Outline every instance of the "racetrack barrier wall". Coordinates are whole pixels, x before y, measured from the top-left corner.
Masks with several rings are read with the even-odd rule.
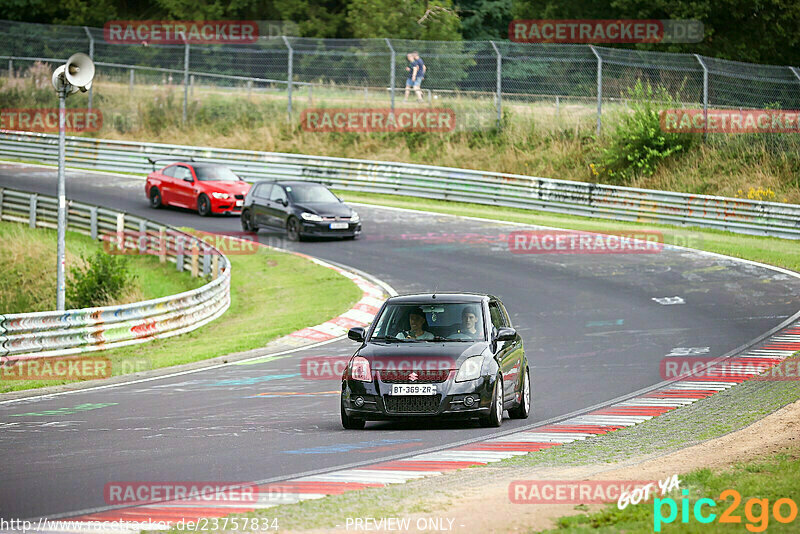
[[[69,137],[66,144],[68,167],[143,174],[154,170],[147,157],[192,157],[196,160],[223,163],[248,180],[283,179],[317,181],[342,190],[399,195],[537,210],[573,215],[656,224],[703,227],[753,235],[800,239],[800,205],[643,189],[446,167],[281,153]],[[0,131],[0,158],[56,164],[57,160],[57,135],[39,133]]]
[[[96,238],[122,236],[118,242],[127,249],[142,249],[144,242],[129,237],[150,235],[158,238],[168,234],[174,241],[161,249],[161,261],[175,263],[177,270],[194,272],[211,280],[197,289],[157,299],[123,305],[56,311],[0,315],[0,362],[67,355],[134,344],[176,335],[194,330],[222,315],[230,305],[230,262],[220,251],[193,235],[144,219],[109,209],[68,201],[67,229]],[[57,198],[0,188],[0,220],[25,223],[34,228],[57,228]],[[174,244],[181,241],[183,246]]]

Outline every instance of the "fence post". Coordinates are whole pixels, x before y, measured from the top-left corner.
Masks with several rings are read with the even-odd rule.
[[[183,107],[182,120],[184,124],[187,122],[187,113],[189,73],[190,46],[187,40],[185,42],[184,72],[184,92]]]
[[[494,41],[490,41],[491,44],[496,54],[496,97],[497,119],[497,127],[501,128],[502,110],[502,99],[501,95],[502,85],[502,56]]]
[[[598,60],[597,67],[597,120],[596,133],[599,135],[601,131],[602,99],[602,58],[596,50],[594,46],[588,45]]]
[[[701,57],[697,54],[693,54],[701,66],[703,70],[703,106],[704,126],[704,130],[703,137],[705,141],[707,138],[708,98],[708,71],[707,67]]]
[[[289,123],[291,124],[292,120],[292,96],[293,74],[293,50],[286,36],[282,36],[285,44],[288,50],[288,61],[287,84],[287,94],[288,98],[287,109]]]
[[[147,233],[147,221],[143,220],[140,220],[139,225],[138,248],[138,252],[142,255],[147,254],[149,246],[149,237]]]
[[[133,67],[130,69],[129,78],[129,88],[131,93],[133,92],[134,88],[134,76],[135,76]]]
[[[11,58],[9,58],[8,63],[9,74],[9,78],[13,78],[14,77],[13,64],[13,59]]]
[[[800,82],[800,72],[798,72],[798,69],[794,67],[789,67],[789,68],[792,72],[798,79]]]
[[[186,235],[180,234],[176,235],[176,270],[182,273],[184,266],[185,236]]]
[[[219,274],[219,256],[215,253],[212,257],[212,279],[214,279],[218,278]]]
[[[313,104],[313,84],[310,83],[308,86],[309,93],[308,96],[309,102],[309,106],[312,106]]]
[[[194,96],[194,92],[195,76],[196,75],[192,74],[190,76],[190,85],[189,83],[190,89],[190,95],[193,96]]]
[[[84,29],[89,39],[89,56],[92,61],[94,61],[94,39],[90,32],[88,27],[84,25]],[[90,113],[92,109],[93,99],[93,88],[91,85],[88,91],[88,109]]]
[[[159,228],[159,262],[163,264],[166,263],[167,253],[166,230],[163,226]]]
[[[98,212],[97,207],[90,207],[90,235],[93,240],[98,240]]]
[[[202,249],[203,253],[203,268],[202,272],[204,277],[208,277],[210,273],[211,269],[211,253],[210,248],[204,245]]]
[[[36,219],[37,199],[37,195],[32,193],[29,199],[29,228],[36,228]]]
[[[125,248],[125,239],[124,230],[125,226],[124,213],[118,213],[116,219],[117,248],[124,254]]]
[[[391,54],[390,67],[390,87],[391,109],[392,113],[394,113],[395,107],[395,96],[396,74],[396,53],[389,39],[385,37],[385,41],[390,50]]]
[[[2,221],[3,204],[4,198],[3,192],[3,188],[0,188],[0,221]]]

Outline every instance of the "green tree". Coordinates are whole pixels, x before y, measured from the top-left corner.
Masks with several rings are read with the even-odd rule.
[[[465,40],[493,40],[506,38],[509,24],[512,19],[512,0],[457,0],[455,3],[457,11],[461,19],[461,32]]]
[[[451,0],[405,0],[399,3],[392,0],[350,0],[347,10],[347,20],[353,37],[361,38],[380,37],[391,37],[401,39],[437,40],[448,41],[461,39],[460,20]]]

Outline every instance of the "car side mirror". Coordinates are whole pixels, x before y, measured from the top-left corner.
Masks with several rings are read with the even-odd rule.
[[[495,341],[512,341],[516,339],[517,333],[515,329],[511,327],[499,327],[495,335]]]
[[[359,342],[363,342],[365,339],[365,329],[362,327],[352,327],[348,332],[348,338],[355,341]]]
[[[285,207],[288,206],[289,203],[287,199],[283,199],[279,202]]]

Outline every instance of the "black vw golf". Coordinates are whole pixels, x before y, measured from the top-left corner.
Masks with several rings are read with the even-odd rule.
[[[241,216],[242,230],[255,232],[262,227],[285,230],[289,239],[295,241],[307,236],[327,236],[354,239],[361,233],[361,222],[358,214],[323,185],[318,183],[301,181],[263,181],[254,183],[244,200]]]
[[[521,337],[512,326],[509,316],[500,300],[490,295],[463,293],[438,293],[397,296],[386,301],[370,327],[349,329],[349,338],[362,343],[346,366],[342,379],[341,418],[345,429],[363,429],[367,420],[392,420],[410,417],[477,418],[483,426],[501,426],[504,410],[513,418],[527,418],[531,408],[531,388],[530,375]]]

